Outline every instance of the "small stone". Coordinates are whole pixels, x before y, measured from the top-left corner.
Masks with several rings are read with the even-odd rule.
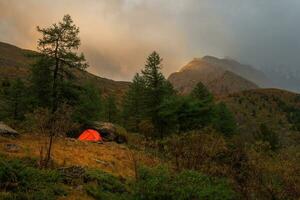
[[[16,144],[5,144],[4,149],[5,147],[5,151],[12,153],[16,153],[20,151],[21,149],[21,147]]]

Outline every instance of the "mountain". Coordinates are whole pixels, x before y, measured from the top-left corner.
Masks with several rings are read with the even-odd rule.
[[[195,86],[200,81],[207,86],[209,90],[213,93],[217,95],[225,95],[236,92],[245,90],[254,89],[260,87],[264,87],[271,84],[263,73],[257,70],[250,66],[241,64],[231,59],[220,59],[210,56],[206,56],[200,59],[196,58],[183,67],[179,72],[176,72],[170,75],[168,79],[177,90],[182,94],[188,94]]]
[[[242,91],[252,89],[258,88],[258,86],[251,82],[247,80],[242,77],[237,75],[234,73],[229,71],[225,71],[221,76],[216,79],[215,79],[207,84],[207,87],[211,90],[216,94],[220,95],[225,94],[230,94],[234,92]]]
[[[22,49],[18,47],[6,43],[0,42],[0,82],[5,79],[9,80],[18,78],[26,80],[30,75],[30,64],[34,63],[34,58],[29,56],[31,54],[38,53],[33,51],[29,50]],[[78,84],[91,83],[95,85],[104,96],[111,94],[118,96],[122,96],[128,88],[130,84],[129,82],[121,81],[116,81],[96,76],[86,71],[80,70],[74,70],[75,77],[77,78]]]
[[[265,73],[272,81],[277,88],[279,88],[286,89],[291,91],[300,92],[300,69],[298,68],[293,68],[290,66],[271,66],[273,67],[268,67],[263,69]]]
[[[32,62],[32,58],[29,58],[27,55],[34,52],[31,51],[22,49],[12,45],[6,43],[0,42],[0,80],[5,78],[9,79],[20,78],[25,78],[28,76],[29,72],[29,66]]]

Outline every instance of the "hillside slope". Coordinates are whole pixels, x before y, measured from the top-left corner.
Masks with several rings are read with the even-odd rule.
[[[210,56],[206,56],[202,58],[205,62],[206,62],[232,72],[254,83],[260,87],[269,87],[273,84],[271,82],[263,72],[258,70],[253,67],[252,66],[239,63],[239,62],[229,58],[225,58],[221,59],[214,57]]]
[[[256,89],[232,94],[226,97],[220,98],[219,101],[225,102],[234,113],[239,127],[240,132],[250,138],[259,132],[259,128],[261,124],[266,124],[270,128],[275,131],[281,134],[286,136],[290,134],[297,132],[299,136],[299,130],[300,120],[296,118],[300,113],[300,94],[298,94],[282,90],[276,89]]]
[[[32,63],[32,59],[26,56],[33,51],[31,51],[22,49],[12,45],[6,43],[0,42],[0,80],[4,79],[5,78],[9,79],[14,78],[25,78],[28,76],[29,72],[29,68],[28,66]]]
[[[218,95],[235,93],[236,92],[243,91],[251,89],[255,89],[259,87],[258,86],[251,82],[229,71],[225,71],[221,76],[216,79],[215,79],[207,84],[208,89],[212,91],[216,94]]]
[[[28,50],[25,50],[15,46],[6,43],[0,42],[0,81],[5,79],[9,80],[18,78],[25,79],[29,78],[30,72],[30,64],[34,62],[32,57],[28,56],[28,55],[36,52]],[[116,81],[96,76],[86,71],[79,70],[75,70],[74,73],[78,80],[79,84],[90,83],[94,84],[100,90],[103,95],[114,94],[118,96],[123,95],[128,88],[130,84],[129,82],[121,81]]]
[[[247,75],[245,74],[252,74],[253,77],[257,76],[258,79],[263,79],[261,74],[253,69],[253,68],[240,65],[237,62],[224,59],[219,59],[212,57],[207,56],[201,59],[195,59],[190,62],[179,71],[174,73],[170,75],[168,79],[179,93],[184,94],[190,93],[197,83],[200,82],[207,86],[210,91],[216,95],[225,95],[236,92],[246,90],[258,88],[257,84],[244,77]]]

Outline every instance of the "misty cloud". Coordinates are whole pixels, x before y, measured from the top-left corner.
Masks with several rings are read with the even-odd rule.
[[[294,69],[299,68],[300,54],[300,27],[298,23],[300,16],[300,1],[296,0],[191,0],[91,0],[84,1],[76,0],[28,0],[24,1],[14,0],[0,0],[0,41],[12,43],[25,48],[35,49],[38,36],[35,26],[47,26],[60,20],[64,14],[69,13],[81,30],[82,48],[91,66],[89,71],[105,77],[122,80],[130,80],[135,73],[144,65],[145,59],[153,50],[158,51],[164,59],[164,71],[166,75],[177,70],[184,64],[194,57],[201,57],[208,54],[221,57],[228,56],[249,64],[262,68],[273,66],[283,66]]]

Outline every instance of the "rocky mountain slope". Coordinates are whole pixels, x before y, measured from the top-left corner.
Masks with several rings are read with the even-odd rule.
[[[208,87],[214,94],[219,95],[224,95],[240,91],[258,88],[259,87],[264,87],[270,85],[270,82],[263,73],[253,68],[253,67],[241,64],[236,61],[229,59],[220,59],[210,56],[206,56],[200,59],[196,58],[190,62],[179,71],[174,73],[170,75],[168,79],[178,91],[182,94],[188,94],[194,87],[200,81]]]
[[[0,42],[0,82],[5,79],[9,80],[19,78],[26,80],[30,74],[30,64],[34,62],[33,57],[30,57],[30,54],[35,53],[34,51],[26,50],[20,48],[6,43]],[[129,82],[121,81],[116,81],[96,76],[86,71],[76,70],[74,72],[79,84],[90,83],[95,85],[100,90],[102,95],[114,94],[118,96],[123,95],[128,88],[130,84]]]

